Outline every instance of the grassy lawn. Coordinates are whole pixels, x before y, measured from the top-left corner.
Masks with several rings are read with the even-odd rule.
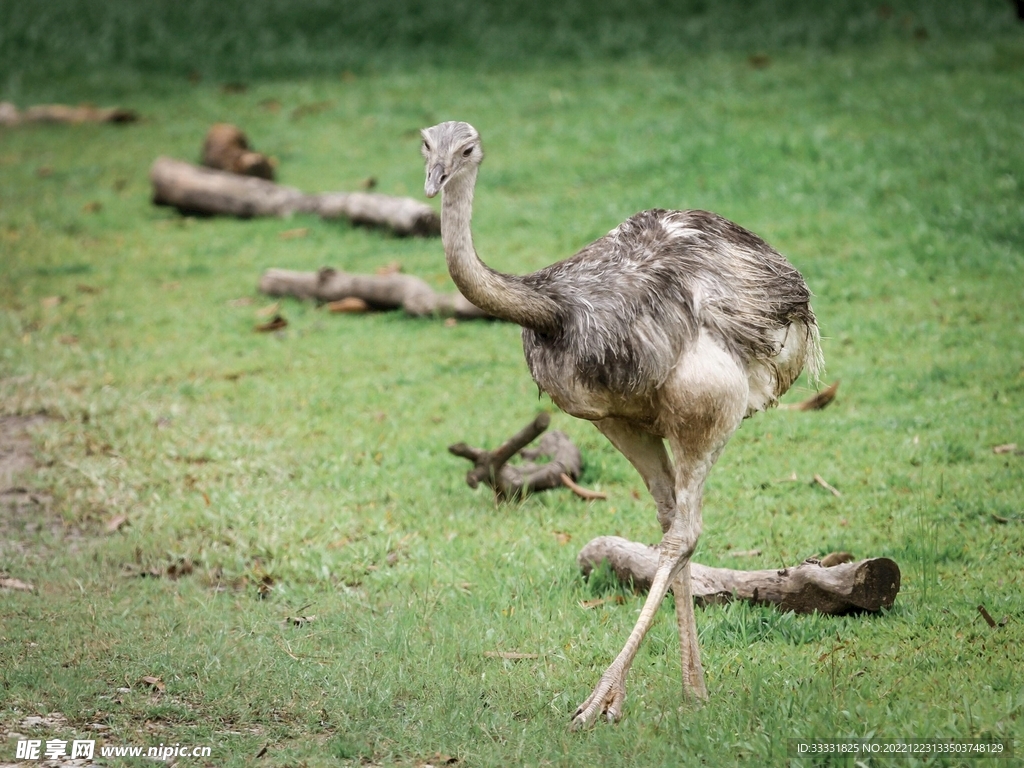
[[[593,57],[581,56],[574,8],[504,19],[525,41],[508,67],[495,21],[463,4],[479,35],[444,48],[445,16],[429,17],[346,50],[312,34],[301,44],[265,1],[229,35],[190,2],[169,22],[158,4],[133,6],[121,28],[86,3],[60,0],[30,24],[29,2],[5,3],[0,100],[117,103],[143,115],[138,124],[0,128],[0,417],[43,415],[29,426],[38,465],[10,481],[34,492],[0,496],[0,574],[36,588],[0,591],[0,764],[14,761],[17,738],[95,738],[108,745],[210,745],[212,759],[180,758],[179,765],[786,765],[789,738],[1000,738],[1024,746],[1024,34],[1006,3],[869,6],[845,2],[816,18],[797,3],[768,3],[746,19],[738,2],[663,27],[627,26],[625,4],[581,28],[600,42]],[[285,331],[259,334],[257,279],[265,267],[370,271],[393,261],[442,290],[451,290],[439,239],[407,239],[312,218],[243,221],[185,217],[150,204],[149,166],[159,154],[194,160],[210,123],[230,120],[279,162],[279,181],[310,191],[353,189],[373,175],[381,192],[423,197],[418,129],[445,119],[469,120],[486,147],[474,218],[477,250],[494,268],[524,273],[565,257],[640,209],[710,208],[757,232],[790,258],[813,289],[830,381],[842,379],[837,402],[822,412],[770,411],[743,424],[709,479],[697,561],[737,568],[772,568],[836,549],[897,560],[904,579],[894,608],[880,616],[800,617],[734,603],[697,614],[711,699],[702,709],[682,701],[674,613],[666,604],[634,664],[623,723],[570,734],[569,717],[624,641],[643,599],[628,593],[589,611],[580,603],[616,588],[582,581],[574,560],[579,547],[598,534],[657,540],[655,510],[634,470],[590,425],[556,413],[552,421],[584,450],[584,484],[610,495],[590,504],[560,490],[502,506],[464,484],[465,462],[445,453],[450,442],[495,445],[544,408],[523,361],[518,329],[501,323],[412,320],[398,313],[343,316],[284,300]],[[865,765],[974,765],[969,759],[871,759]],[[99,45],[50,32],[78,17]],[[615,46],[649,43],[648,55],[626,55]],[[840,490],[838,498],[809,482],[816,473]],[[352,25],[381,26],[353,5]],[[668,52],[673,33],[692,46]],[[813,391],[802,379],[788,401]]]

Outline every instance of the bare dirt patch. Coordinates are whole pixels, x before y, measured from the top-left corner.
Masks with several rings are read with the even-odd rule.
[[[33,415],[29,416],[10,416],[0,417],[0,492],[6,492],[18,476],[36,468],[32,440],[28,430],[32,427],[45,422],[48,418],[43,415]]]
[[[35,487],[35,472],[38,468],[31,430],[49,419],[46,415],[37,414],[25,416],[16,415],[0,417],[0,555],[27,549],[26,543],[42,530],[47,530],[60,540],[71,534],[77,538],[80,534],[67,531],[58,515],[53,514],[53,498],[47,491]]]

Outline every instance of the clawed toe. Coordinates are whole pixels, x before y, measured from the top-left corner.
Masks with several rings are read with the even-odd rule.
[[[598,715],[603,715],[608,722],[613,723],[620,719],[625,698],[625,689],[624,682],[616,675],[605,674],[585,702],[578,707],[574,714],[571,725],[573,731],[588,727],[596,722]]]

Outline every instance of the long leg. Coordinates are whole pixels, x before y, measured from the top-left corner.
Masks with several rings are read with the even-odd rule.
[[[625,699],[625,682],[631,665],[641,642],[652,624],[657,610],[669,589],[674,573],[674,557],[671,552],[667,556],[663,545],[660,563],[639,618],[622,650],[603,674],[593,692],[574,714],[573,727],[577,728],[592,723],[599,713],[611,722],[619,719]],[[606,419],[595,423],[598,428],[640,473],[658,506],[658,516],[664,528],[670,526],[676,506],[674,473],[662,438],[641,430],[622,420]]]
[[[703,672],[694,611],[690,577],[690,564],[688,559],[686,564],[674,581],[672,587],[674,595],[680,646],[681,665],[684,693],[692,696],[698,700],[706,700],[708,695]]]
[[[659,548],[659,563],[640,616],[622,649],[600,679],[592,694],[577,710],[572,721],[574,729],[592,723],[600,712],[611,722],[620,718],[625,697],[625,681],[638,649],[670,587],[675,591],[684,687],[698,698],[707,698],[691,596],[689,562],[701,531],[701,504],[705,478],[746,411],[749,387],[744,369],[722,346],[703,333],[687,358],[682,359],[661,392],[659,406],[670,428],[666,430],[672,447],[674,467],[668,459],[663,440],[622,419],[605,419],[595,424],[639,471],[656,501],[663,535]]]
[[[690,558],[702,528],[702,506],[704,483],[729,438],[739,425],[746,409],[749,390],[746,375],[734,359],[720,347],[702,338],[700,354],[706,365],[701,368],[680,367],[676,378],[666,392],[668,400],[681,404],[691,402],[690,393],[702,392],[706,397],[697,399],[690,409],[680,408],[672,409],[682,416],[674,421],[668,437],[674,458],[675,474],[676,513],[665,538],[677,524],[683,529],[682,538],[688,544],[677,551],[679,561],[672,585],[678,626],[684,692],[700,700],[708,698],[701,661],[690,579]]]

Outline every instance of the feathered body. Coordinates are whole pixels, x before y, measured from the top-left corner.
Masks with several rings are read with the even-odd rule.
[[[581,408],[582,403],[650,401],[703,330],[745,366],[751,382],[747,414],[773,405],[800,373],[806,358],[816,370],[819,357],[817,327],[804,280],[786,259],[756,235],[718,215],[700,210],[681,211],[649,210],[633,216],[568,259],[521,278],[525,285],[553,299],[560,308],[556,332],[549,333],[523,328],[525,357],[535,381],[566,411],[591,420],[609,415],[608,408]]]

